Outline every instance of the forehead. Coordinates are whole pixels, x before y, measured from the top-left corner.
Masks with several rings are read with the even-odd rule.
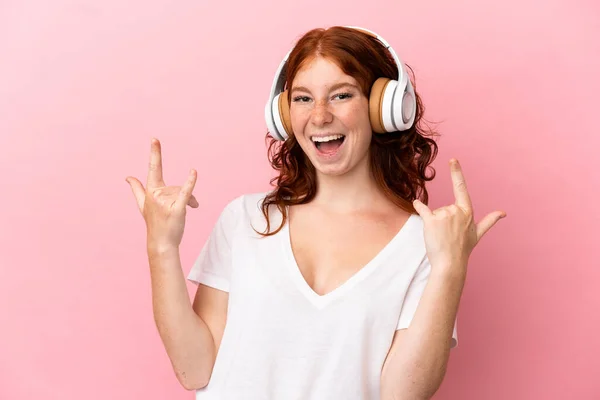
[[[293,86],[297,85],[308,86],[324,85],[329,86],[343,81],[355,84],[358,82],[351,76],[346,74],[334,61],[323,57],[317,56],[305,62],[299,69],[294,77]]]

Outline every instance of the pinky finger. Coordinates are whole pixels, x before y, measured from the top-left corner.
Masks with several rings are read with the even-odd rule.
[[[135,178],[131,177],[127,177],[126,180],[130,187],[136,199],[139,211],[143,213],[144,206],[145,200],[145,190],[143,186],[139,180]]]
[[[506,213],[501,211],[497,211],[489,214],[484,217],[476,226],[477,230],[477,239],[478,241],[502,218],[506,217]]]

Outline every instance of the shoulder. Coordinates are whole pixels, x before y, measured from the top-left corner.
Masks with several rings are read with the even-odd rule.
[[[264,221],[264,216],[262,210],[262,204],[269,192],[255,192],[251,193],[245,193],[237,196],[229,200],[222,212],[222,217],[227,220],[232,224],[257,225]]]
[[[252,215],[256,213],[256,212],[260,212],[262,203],[268,193],[269,192],[256,192],[254,193],[245,193],[233,198],[229,200],[224,209],[226,211],[240,216],[243,214]]]
[[[418,232],[422,233],[424,229],[424,220],[419,214],[415,213],[414,214],[410,214],[409,219],[409,220],[412,224],[412,228],[414,232]]]
[[[408,219],[401,231],[405,231],[406,239],[411,243],[411,247],[416,253],[425,252],[424,226],[424,220],[418,213],[414,213],[409,215]]]

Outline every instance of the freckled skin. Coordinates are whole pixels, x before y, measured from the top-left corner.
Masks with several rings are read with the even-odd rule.
[[[368,168],[368,153],[372,132],[369,119],[368,99],[363,95],[356,80],[352,77],[347,75],[334,63],[322,57],[318,57],[298,71],[292,84],[292,90],[290,110],[292,129],[299,144],[320,174],[337,176],[345,174],[357,168]],[[345,134],[344,142],[335,157],[328,159],[319,156],[309,136],[324,133]],[[330,87],[341,82],[349,82],[357,87],[345,86],[332,91]],[[305,87],[308,91],[295,91],[294,88],[300,86]]]

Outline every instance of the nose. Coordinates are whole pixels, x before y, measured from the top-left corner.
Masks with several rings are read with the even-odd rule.
[[[333,115],[328,108],[328,102],[317,102],[314,107],[311,114],[311,120],[314,125],[318,126],[322,126],[329,123],[333,120]]]

